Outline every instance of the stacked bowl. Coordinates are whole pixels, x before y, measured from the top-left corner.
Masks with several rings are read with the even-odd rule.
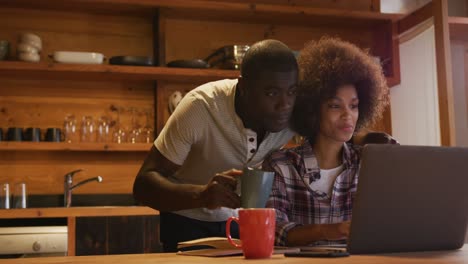
[[[30,33],[24,33],[20,35],[19,42],[17,47],[17,51],[18,59],[22,61],[35,62],[39,62],[40,60],[40,54],[39,54],[42,49],[42,42],[40,37],[34,34]]]

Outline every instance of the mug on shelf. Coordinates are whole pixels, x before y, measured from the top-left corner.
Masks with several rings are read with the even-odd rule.
[[[61,129],[59,128],[47,128],[45,136],[45,141],[52,142],[60,142],[61,140]]]
[[[10,141],[22,141],[23,139],[23,129],[18,127],[9,127],[7,131],[7,140]]]
[[[30,127],[26,129],[24,133],[24,139],[25,141],[40,142],[41,140],[41,129],[36,127]]]

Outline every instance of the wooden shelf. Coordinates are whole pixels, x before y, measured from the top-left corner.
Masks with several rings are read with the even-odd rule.
[[[112,216],[125,216],[148,215],[159,215],[159,211],[153,209],[145,206],[95,206],[97,207],[92,207],[48,208],[38,208],[16,209],[0,209],[0,219],[29,218],[50,218],[83,217]]]
[[[35,63],[12,61],[0,61],[0,75],[9,78],[51,80],[92,80],[96,81],[113,80],[167,81],[178,82],[196,82],[213,81],[227,78],[234,79],[240,75],[240,71],[234,70],[204,69],[170,68],[168,67],[148,67],[126,66],[104,65],[95,65],[44,63]],[[400,83],[392,77],[387,77],[387,81],[391,87]]]
[[[45,0],[41,1],[33,0],[4,0],[1,6],[8,7],[35,8],[70,10],[82,10],[92,12],[113,12],[117,11],[128,12],[140,12],[146,15],[160,7],[179,17],[191,16],[195,16],[199,18],[214,18],[224,20],[232,20],[248,16],[256,20],[260,18],[270,18],[270,20],[283,23],[289,20],[306,19],[316,17],[320,17],[320,21],[329,23],[336,19],[350,23],[357,20],[364,21],[396,21],[402,18],[404,14],[390,14],[368,11],[358,11],[338,9],[320,8],[305,6],[291,2],[290,4],[279,4],[253,3],[250,1],[243,2],[221,1],[199,0],[69,0],[65,1],[61,0]]]
[[[448,17],[449,26],[450,38],[450,39],[455,40],[468,41],[468,17]]]
[[[70,64],[50,63],[35,63],[15,61],[0,61],[0,76],[11,78],[32,79],[69,80],[85,80],[89,81],[118,80],[151,81],[160,80],[176,82],[196,82],[211,81],[226,78],[235,78],[239,76],[239,72],[234,70],[206,69],[197,69],[158,67],[128,66],[104,65]]]
[[[98,151],[121,152],[145,152],[149,151],[152,145],[151,143],[135,143],[137,144],[125,143],[121,144],[115,143],[74,143],[52,142],[11,142],[5,141],[0,143],[0,151]]]

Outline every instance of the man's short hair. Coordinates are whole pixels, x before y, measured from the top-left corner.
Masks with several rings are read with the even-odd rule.
[[[297,71],[298,69],[297,61],[292,51],[283,43],[277,40],[267,39],[268,40],[263,40],[252,45],[243,58],[241,66],[241,76],[246,79],[254,80],[258,78],[261,72],[265,71],[270,72],[278,72]]]

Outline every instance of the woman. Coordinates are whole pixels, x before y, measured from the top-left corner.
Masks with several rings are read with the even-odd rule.
[[[275,180],[267,206],[277,209],[276,245],[299,246],[345,239],[348,235],[352,209],[352,204],[357,185],[359,161],[359,147],[347,143],[358,129],[367,126],[380,117],[387,102],[388,88],[380,66],[367,53],[350,43],[331,38],[324,38],[319,41],[310,43],[302,50],[299,58],[300,78],[299,92],[292,119],[292,126],[298,134],[306,138],[303,144],[293,149],[286,149],[274,152],[263,162],[263,170],[275,171]]]

